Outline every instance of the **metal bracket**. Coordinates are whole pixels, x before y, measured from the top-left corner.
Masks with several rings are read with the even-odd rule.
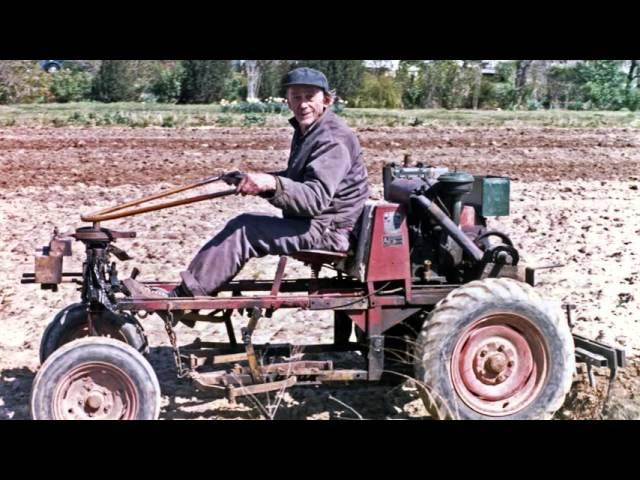
[[[252,335],[259,319],[262,315],[261,311],[258,307],[251,308],[251,317],[247,326],[247,327],[241,329],[243,342],[245,343],[246,347],[247,358],[249,365],[251,376],[255,384],[259,384],[264,382],[258,363],[254,347],[252,341]]]
[[[384,335],[369,335],[369,345],[368,362],[369,366],[368,370],[369,374],[369,380],[379,380],[382,376],[384,365]]]

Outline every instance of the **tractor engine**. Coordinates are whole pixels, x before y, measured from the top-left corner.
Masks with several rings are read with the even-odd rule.
[[[487,229],[486,217],[509,215],[509,193],[510,183],[508,177],[486,176],[474,176],[461,172],[449,172],[447,168],[418,165],[414,167],[400,167],[390,164],[383,168],[384,199],[388,201],[403,204],[407,210],[412,280],[414,284],[426,284],[465,283],[481,277],[485,264],[492,263],[516,266],[520,257],[505,233]]]

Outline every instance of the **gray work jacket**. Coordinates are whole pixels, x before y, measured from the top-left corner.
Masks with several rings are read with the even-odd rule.
[[[369,195],[367,172],[362,157],[362,149],[354,132],[328,108],[319,119],[302,135],[297,121],[293,118],[289,121],[295,129],[287,169],[276,173],[276,192],[270,196],[265,196],[273,206],[283,209],[283,217],[309,217],[337,228],[350,230],[354,228]]]

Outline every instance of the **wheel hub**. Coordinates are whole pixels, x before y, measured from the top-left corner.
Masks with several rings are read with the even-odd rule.
[[[457,342],[452,359],[452,374],[453,386],[466,404],[480,413],[497,416],[506,415],[529,404],[537,393],[541,380],[540,376],[546,372],[546,363],[542,341],[539,333],[525,318],[514,314],[496,314],[481,319],[468,327]]]
[[[110,420],[134,418],[138,402],[136,390],[131,380],[123,371],[112,365],[95,362],[83,365],[70,372],[62,379],[54,397],[54,407],[57,418],[68,419],[106,419]]]
[[[504,340],[500,339],[495,341],[486,342],[478,344],[472,344],[466,347],[467,353],[471,347],[476,349],[472,362],[473,364],[473,372],[476,378],[485,385],[494,385],[499,384],[507,380],[513,373],[515,368],[518,355],[513,346]],[[499,330],[493,333],[503,334],[506,332]]]

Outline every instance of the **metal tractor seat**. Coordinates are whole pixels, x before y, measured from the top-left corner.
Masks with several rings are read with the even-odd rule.
[[[311,266],[312,272],[316,278],[323,265],[331,265],[339,272],[343,272],[364,282],[366,263],[370,242],[372,217],[375,207],[381,202],[368,200],[365,204],[361,218],[361,225],[357,244],[353,246],[354,249],[347,252],[340,252],[312,249],[299,251],[288,256]]]
[[[289,256],[306,264],[321,264],[337,262],[349,256],[349,252],[338,252],[323,250],[309,249],[311,250],[301,250]]]
[[[333,266],[337,269],[339,263],[340,263],[349,256],[350,252],[337,252],[325,250],[320,250],[311,249],[307,250],[301,250],[290,255],[289,256],[304,263],[305,265],[309,265],[311,268],[313,278],[318,278],[320,272],[323,266],[328,264]]]

